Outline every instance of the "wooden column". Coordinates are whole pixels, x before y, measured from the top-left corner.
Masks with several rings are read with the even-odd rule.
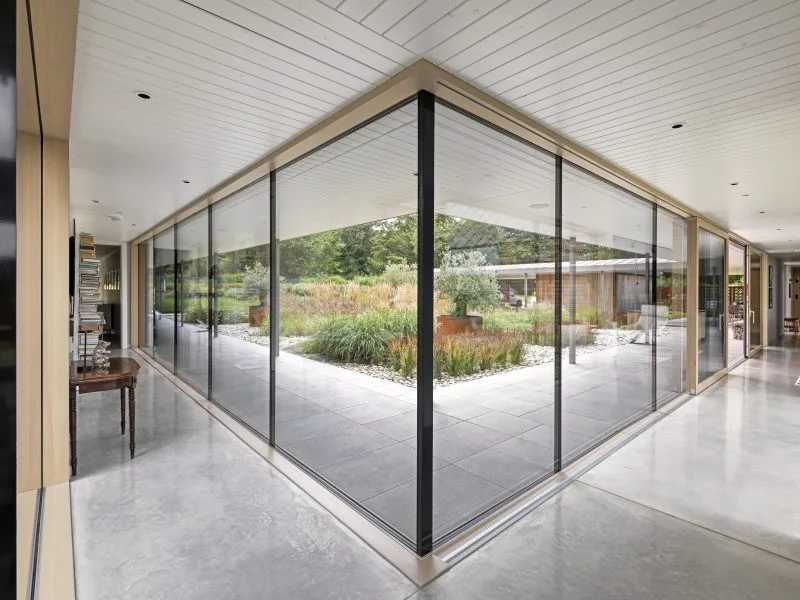
[[[69,480],[69,456],[68,403],[69,353],[68,338],[69,328],[69,149],[67,140],[44,137],[43,155],[42,286],[42,318],[43,340],[42,364],[43,376],[43,486],[58,484]]]

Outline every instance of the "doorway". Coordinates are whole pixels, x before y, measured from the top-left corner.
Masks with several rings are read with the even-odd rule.
[[[746,324],[747,320],[746,267],[745,263],[746,251],[745,247],[732,241],[728,241],[728,266],[727,289],[728,320],[727,325],[727,364],[730,369],[745,359],[747,348]]]
[[[748,355],[751,355],[762,346],[761,335],[761,304],[762,300],[761,295],[761,255],[751,250],[749,257],[749,273],[748,277],[749,289],[749,304],[748,308],[749,316],[749,350]]]

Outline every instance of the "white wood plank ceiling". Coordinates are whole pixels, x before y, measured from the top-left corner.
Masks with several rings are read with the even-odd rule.
[[[422,57],[426,58],[587,147],[770,251],[800,252],[800,171],[796,157],[800,148],[800,1],[776,0],[81,0],[71,143],[73,213],[82,229],[93,230],[102,240],[128,240],[241,169]],[[119,210],[125,218],[118,223],[107,217]],[[152,95],[148,102],[135,97],[138,90]]]

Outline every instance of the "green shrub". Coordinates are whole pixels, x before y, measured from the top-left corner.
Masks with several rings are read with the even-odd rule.
[[[499,289],[494,273],[483,269],[486,264],[486,259],[483,253],[476,251],[469,251],[452,254],[448,252],[442,257],[441,266],[435,277],[435,288],[441,295],[454,303],[453,316],[467,316],[469,309],[487,309],[497,305],[499,298]]]
[[[535,345],[552,346],[554,342],[554,328],[555,316],[553,306],[546,304],[536,304],[525,310],[512,310],[500,309],[484,312],[483,317],[485,330],[495,332],[518,332],[524,335],[528,342]]]
[[[241,288],[240,292],[242,299],[256,297],[258,300],[257,304],[264,305],[269,296],[270,286],[270,268],[263,265],[258,261],[254,265],[245,267],[245,271],[243,275]]]
[[[208,322],[208,304],[207,299],[195,299],[187,302],[183,308],[183,321],[186,323]]]
[[[522,364],[524,360],[525,339],[522,334],[507,333],[503,334],[482,332],[474,334],[438,335],[434,338],[434,378],[439,379],[445,374],[453,376],[472,375],[476,372]],[[416,338],[403,338],[390,341],[386,364],[405,377],[413,377],[416,370],[417,353]]]
[[[323,316],[316,314],[292,310],[281,309],[280,314],[280,335],[283,337],[299,337],[308,336],[314,334],[324,320]],[[268,314],[260,327],[260,334],[266,336],[270,336],[270,319]]]
[[[371,275],[356,275],[351,282],[362,287],[370,287],[376,285],[383,279],[379,276]]]
[[[323,322],[304,346],[307,351],[330,359],[365,364],[373,364],[384,363],[388,357],[388,349],[391,341],[399,338],[416,336],[416,313],[410,310],[377,310],[354,316],[335,316]]]
[[[592,308],[580,308],[576,309],[576,322],[581,323],[586,323],[597,328],[606,328],[611,324],[607,318],[598,308],[594,307]],[[568,322],[568,313],[565,317],[565,322]]]
[[[417,280],[417,264],[408,265],[404,260],[400,262],[386,265],[382,278],[385,282],[393,287],[398,287],[402,285],[416,284]]]
[[[154,305],[154,309],[158,312],[168,314],[175,313],[175,302],[174,295],[171,293],[161,295],[157,300]]]

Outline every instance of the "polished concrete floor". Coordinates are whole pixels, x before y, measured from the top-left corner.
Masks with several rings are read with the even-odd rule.
[[[416,389],[282,351],[276,363],[276,443],[410,539],[415,533],[416,455]],[[434,389],[434,537],[443,536],[517,491],[553,473],[554,367],[552,362]],[[562,380],[563,459],[565,463],[631,420],[650,412],[652,399],[652,346],[642,343],[629,343],[578,356],[571,365],[565,352]],[[266,437],[269,432],[269,351],[266,347],[224,335],[212,339],[212,397]],[[185,323],[177,328],[177,374],[206,395],[208,387],[208,331]],[[675,380],[679,381],[684,330],[672,327],[658,342],[658,398],[670,397]],[[172,369],[175,329],[171,317],[156,319],[156,357]]]
[[[79,396],[79,474],[71,483],[78,596],[81,600],[116,598],[185,599],[327,598],[424,599],[517,598],[571,599],[618,598],[797,600],[800,592],[800,392],[793,384],[800,374],[800,346],[767,349],[707,392],[680,406],[619,451],[422,590],[416,587],[146,363],[139,382],[137,458],[128,459],[126,437],[119,434],[118,394],[109,392]]]

